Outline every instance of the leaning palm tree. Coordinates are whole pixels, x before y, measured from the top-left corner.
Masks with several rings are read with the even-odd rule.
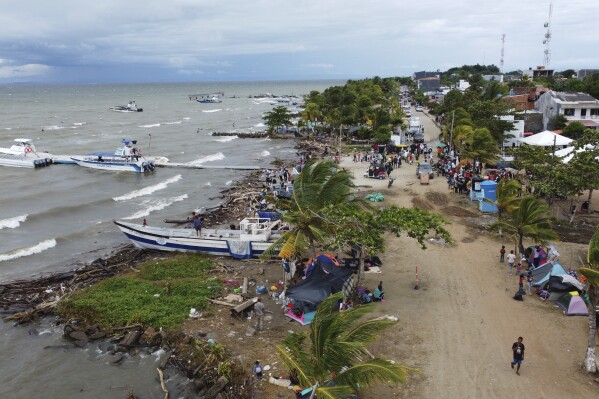
[[[529,238],[535,241],[542,241],[557,240],[558,236],[553,229],[548,215],[549,210],[544,201],[533,196],[529,195],[521,199],[518,207],[514,209],[507,220],[494,223],[493,227],[504,229],[513,235],[520,253],[524,253],[524,248],[523,244],[524,238]]]
[[[385,317],[358,323],[359,319],[374,309],[370,303],[344,312],[338,312],[338,302],[343,295],[339,293],[331,296],[321,303],[310,326],[310,333],[290,333],[277,347],[278,354],[290,370],[296,374],[301,385],[314,387],[314,391],[319,398],[335,399],[347,398],[351,395],[357,394],[359,390],[379,382],[403,383],[410,372],[418,372],[417,370],[396,364],[389,360],[372,356],[365,346],[376,339],[381,331],[397,323]]]
[[[316,255],[316,245],[325,241],[334,234],[335,224],[325,218],[321,211],[327,206],[333,206],[347,203],[358,205],[360,201],[350,199],[350,191],[353,186],[351,174],[343,170],[337,170],[337,165],[331,161],[324,161],[320,160],[308,162],[304,167],[301,173],[294,179],[291,209],[282,217],[283,221],[289,223],[291,229],[285,233],[265,252],[265,256],[273,256],[279,251],[279,256],[286,258],[296,255],[300,255],[310,249],[313,255]]]
[[[589,266],[588,268],[578,268],[579,272],[586,277],[590,285],[588,291],[590,301],[589,306],[589,318],[588,323],[589,327],[588,340],[588,345],[584,363],[586,371],[592,373],[597,372],[596,349],[596,333],[597,329],[596,320],[596,312],[599,305],[599,228],[597,228],[589,243],[588,252],[588,257],[587,261]]]

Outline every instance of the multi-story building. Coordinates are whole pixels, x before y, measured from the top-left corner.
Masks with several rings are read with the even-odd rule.
[[[599,101],[590,95],[582,92],[575,93],[548,91],[539,96],[535,104],[535,109],[543,113],[543,128],[547,129],[548,122],[554,117],[558,115],[563,115],[570,121],[578,121],[590,128],[599,129]]]

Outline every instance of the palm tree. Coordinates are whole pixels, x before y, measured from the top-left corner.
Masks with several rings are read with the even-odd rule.
[[[357,394],[359,390],[379,382],[403,383],[410,372],[418,371],[392,362],[383,358],[373,357],[367,349],[365,345],[375,340],[379,332],[394,325],[395,321],[385,318],[379,318],[359,323],[358,320],[373,310],[372,304],[364,305],[342,312],[338,312],[338,301],[343,295],[339,293],[331,296],[321,303],[310,326],[310,332],[289,334],[277,347],[278,354],[290,370],[296,372],[301,385],[315,387],[315,392],[318,398],[341,399]]]
[[[501,220],[503,216],[511,213],[518,206],[520,199],[519,195],[522,191],[522,186],[519,181],[512,179],[501,179],[497,185],[496,192],[496,199],[495,203],[498,208],[498,219]]]
[[[529,238],[535,241],[546,241],[559,239],[557,235],[553,229],[550,220],[548,216],[549,210],[544,201],[533,196],[529,195],[521,199],[517,208],[514,208],[508,220],[495,222],[493,227],[498,228],[502,228],[513,234],[520,253],[524,253],[524,249],[523,242],[524,238]]]
[[[586,277],[590,285],[588,292],[590,301],[589,306],[589,318],[588,323],[589,327],[588,338],[588,345],[584,363],[587,372],[592,373],[597,372],[596,349],[596,331],[597,333],[596,316],[597,307],[599,304],[599,228],[597,228],[589,243],[588,252],[588,268],[578,268],[579,272]]]
[[[350,191],[354,186],[352,182],[353,177],[345,170],[336,170],[337,165],[331,161],[308,161],[301,173],[294,178],[291,209],[282,217],[283,221],[289,223],[292,227],[266,251],[265,256],[271,256],[280,250],[279,256],[286,258],[301,254],[310,248],[312,255],[316,256],[316,244],[326,241],[334,232],[335,224],[323,217],[321,211],[327,206],[345,204],[356,205],[364,203],[360,200],[350,200]]]

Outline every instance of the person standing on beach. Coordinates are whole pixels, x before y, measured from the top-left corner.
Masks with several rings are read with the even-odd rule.
[[[507,255],[507,259],[509,270],[509,275],[512,275],[512,270],[515,264],[516,254],[515,256],[513,249],[512,251],[511,249],[510,254]]]
[[[500,250],[500,262],[504,263],[505,254],[506,252],[505,245],[502,245],[501,249]]]
[[[254,366],[253,369],[254,372],[257,380],[262,380],[263,376],[263,369],[259,361],[256,361]]]
[[[254,312],[257,320],[256,323],[256,330],[260,332],[263,328],[264,310],[265,306],[262,302],[262,298],[258,297],[256,302],[254,306]]]
[[[530,270],[527,274],[526,280],[527,284],[527,291],[528,295],[532,295],[532,286],[533,282],[532,273]]]
[[[196,231],[196,233],[198,237],[201,235],[202,225],[202,220],[199,215],[195,215],[194,217],[193,224]]]
[[[511,363],[512,370],[513,368],[514,370],[514,366],[517,365],[516,370],[516,375],[520,375],[519,371],[523,360],[524,358],[524,354],[525,348],[522,342],[523,341],[523,337],[519,337],[517,341],[512,346],[513,356],[513,360]]]

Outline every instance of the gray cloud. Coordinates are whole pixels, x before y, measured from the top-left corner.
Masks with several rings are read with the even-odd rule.
[[[92,1],[3,0],[0,16],[0,57],[11,60],[12,66],[0,76],[4,80],[46,75],[58,80],[64,79],[59,71],[69,67],[69,76],[77,76],[77,68],[88,71],[81,75],[88,79],[91,70],[103,71],[94,80],[111,80],[110,69],[126,75],[128,69],[144,69],[162,74],[155,80],[180,79],[186,77],[208,79],[212,76],[258,79],[273,75],[281,78],[350,77],[405,75],[417,69],[440,69],[470,63],[499,63],[501,34],[506,33],[505,69],[520,69],[542,64],[544,23],[548,13],[548,3],[531,0],[504,0],[500,2],[487,0],[451,2],[428,0],[418,2],[337,0],[245,0],[156,0],[134,1],[112,0]],[[599,2],[582,0],[560,1],[554,2],[552,54],[552,66],[558,69],[599,66],[599,53],[591,51],[596,38],[589,33],[599,12]],[[21,67],[21,75],[13,71],[16,65]]]

